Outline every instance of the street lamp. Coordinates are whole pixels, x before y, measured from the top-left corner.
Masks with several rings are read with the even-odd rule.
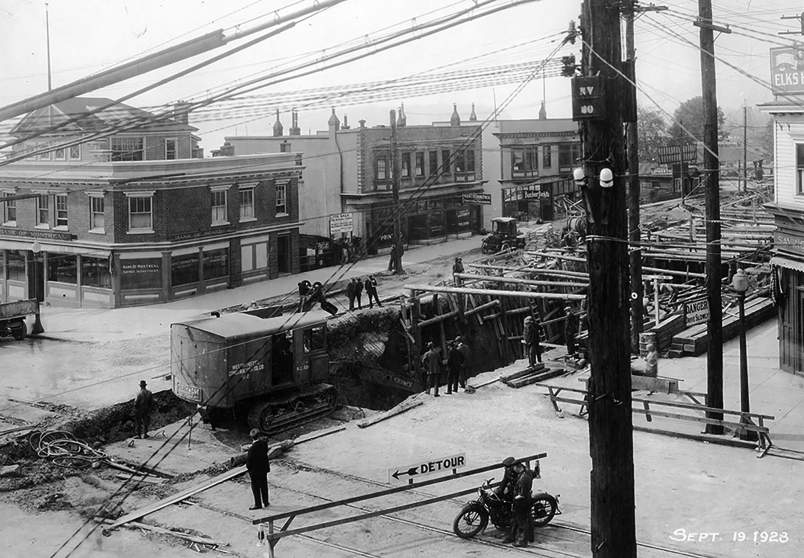
[[[30,248],[34,256],[33,263],[33,284],[34,298],[37,304],[37,311],[35,315],[35,321],[31,333],[34,334],[39,334],[44,332],[44,330],[41,321],[39,310],[38,283],[38,255],[42,249],[41,245],[36,239]]]
[[[744,414],[750,412],[748,373],[746,343],[745,318],[745,294],[749,286],[747,277],[743,269],[738,269],[732,279],[732,288],[737,292],[739,307],[740,343],[740,388],[741,410]],[[742,428],[740,432],[740,439],[745,440],[757,441],[757,434],[755,431]],[[745,416],[741,414],[741,423],[746,423],[751,421]]]

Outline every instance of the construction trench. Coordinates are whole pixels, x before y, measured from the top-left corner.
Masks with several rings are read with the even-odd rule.
[[[406,400],[425,389],[419,358],[431,341],[445,356],[448,343],[460,335],[475,355],[469,377],[524,359],[523,318],[538,314],[546,331],[543,340],[545,366],[509,379],[508,385],[518,387],[586,367],[588,359],[584,348],[584,302],[588,280],[582,241],[575,248],[562,247],[554,230],[533,240],[525,250],[490,256],[467,263],[465,272],[432,285],[409,280],[378,309],[334,317],[328,324],[329,380],[337,389],[343,409],[339,416],[322,422],[324,428],[404,405]],[[4,433],[0,445],[0,466],[21,465],[18,472],[0,479],[0,492],[37,511],[72,509],[83,516],[109,520],[119,518],[123,510],[99,506],[120,475],[142,479],[123,468],[138,469],[138,462],[119,462],[116,469],[100,456],[105,446],[133,438],[133,403],[128,401],[88,415],[72,408],[57,409],[64,420],[19,433]],[[663,358],[703,354],[707,349],[706,324],[686,325],[685,304],[702,298],[705,254],[700,221],[693,219],[656,229],[643,240],[645,299],[644,332],[651,333]],[[748,323],[759,323],[775,314],[769,262],[772,242],[771,218],[757,213],[753,205],[721,210],[724,220],[734,219],[733,226],[723,225],[723,277],[731,277],[736,261],[745,269],[752,287],[745,301]],[[158,434],[167,427],[187,419],[192,412],[168,391],[156,393],[156,407],[150,429]],[[41,432],[66,431],[81,443],[71,448],[87,458],[54,465],[53,455],[42,454]],[[569,304],[581,316],[580,353],[575,359],[566,355],[564,332],[565,306]],[[724,340],[737,335],[735,311],[737,298],[724,286]],[[243,427],[231,422],[213,434],[236,455],[243,437]],[[155,484],[143,480],[137,487],[143,494],[159,498],[169,496],[172,484],[188,480],[184,475]],[[229,468],[229,462],[208,463],[197,474],[224,474]],[[311,435],[312,430],[300,427],[275,438],[273,442]],[[217,547],[192,532],[184,543]]]

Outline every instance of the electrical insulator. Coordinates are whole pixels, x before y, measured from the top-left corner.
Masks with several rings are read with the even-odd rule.
[[[573,54],[568,56],[562,56],[562,76],[567,77],[574,77],[576,68],[575,61],[575,57]]]

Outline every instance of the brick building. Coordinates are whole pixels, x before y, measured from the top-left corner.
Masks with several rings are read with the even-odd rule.
[[[295,112],[287,137],[278,115],[273,136],[238,136],[225,138],[225,144],[218,153],[234,155],[291,151],[303,152],[305,161],[304,182],[299,201],[303,233],[323,237],[340,237],[349,226],[334,228],[332,223],[351,223],[351,234],[363,238],[370,253],[391,247],[394,209],[392,197],[391,127],[384,125],[368,128],[362,120],[359,127],[352,129],[346,123],[342,126],[333,109],[326,132],[301,136]],[[430,243],[479,232],[482,225],[482,207],[463,196],[483,193],[482,166],[482,145],[480,124],[470,117],[470,122],[462,124],[455,106],[450,121],[428,125],[407,125],[404,109],[400,111],[397,122],[398,138],[401,229],[405,243]]]
[[[127,131],[125,137],[141,139],[119,141],[113,136],[106,138],[108,149],[96,149],[80,143],[74,159],[67,148],[59,153],[58,146],[45,157],[39,154],[0,167],[0,264],[0,301],[34,298],[54,304],[88,307],[119,307],[167,301],[298,271],[298,190],[302,169],[299,153],[207,159],[189,157],[199,154],[192,128],[181,122],[164,122]],[[15,135],[29,134],[33,121],[50,128],[54,119],[27,117],[14,130]],[[63,142],[64,138],[44,135],[36,140],[38,146]]]

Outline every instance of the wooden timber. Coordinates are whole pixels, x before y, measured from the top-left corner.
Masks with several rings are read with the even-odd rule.
[[[427,291],[449,293],[456,293],[493,296],[502,297],[525,298],[532,298],[536,299],[541,298],[563,300],[568,301],[575,300],[579,301],[585,299],[585,295],[567,294],[548,293],[528,291],[514,291],[453,287],[422,285],[405,285],[404,288],[411,291]]]

